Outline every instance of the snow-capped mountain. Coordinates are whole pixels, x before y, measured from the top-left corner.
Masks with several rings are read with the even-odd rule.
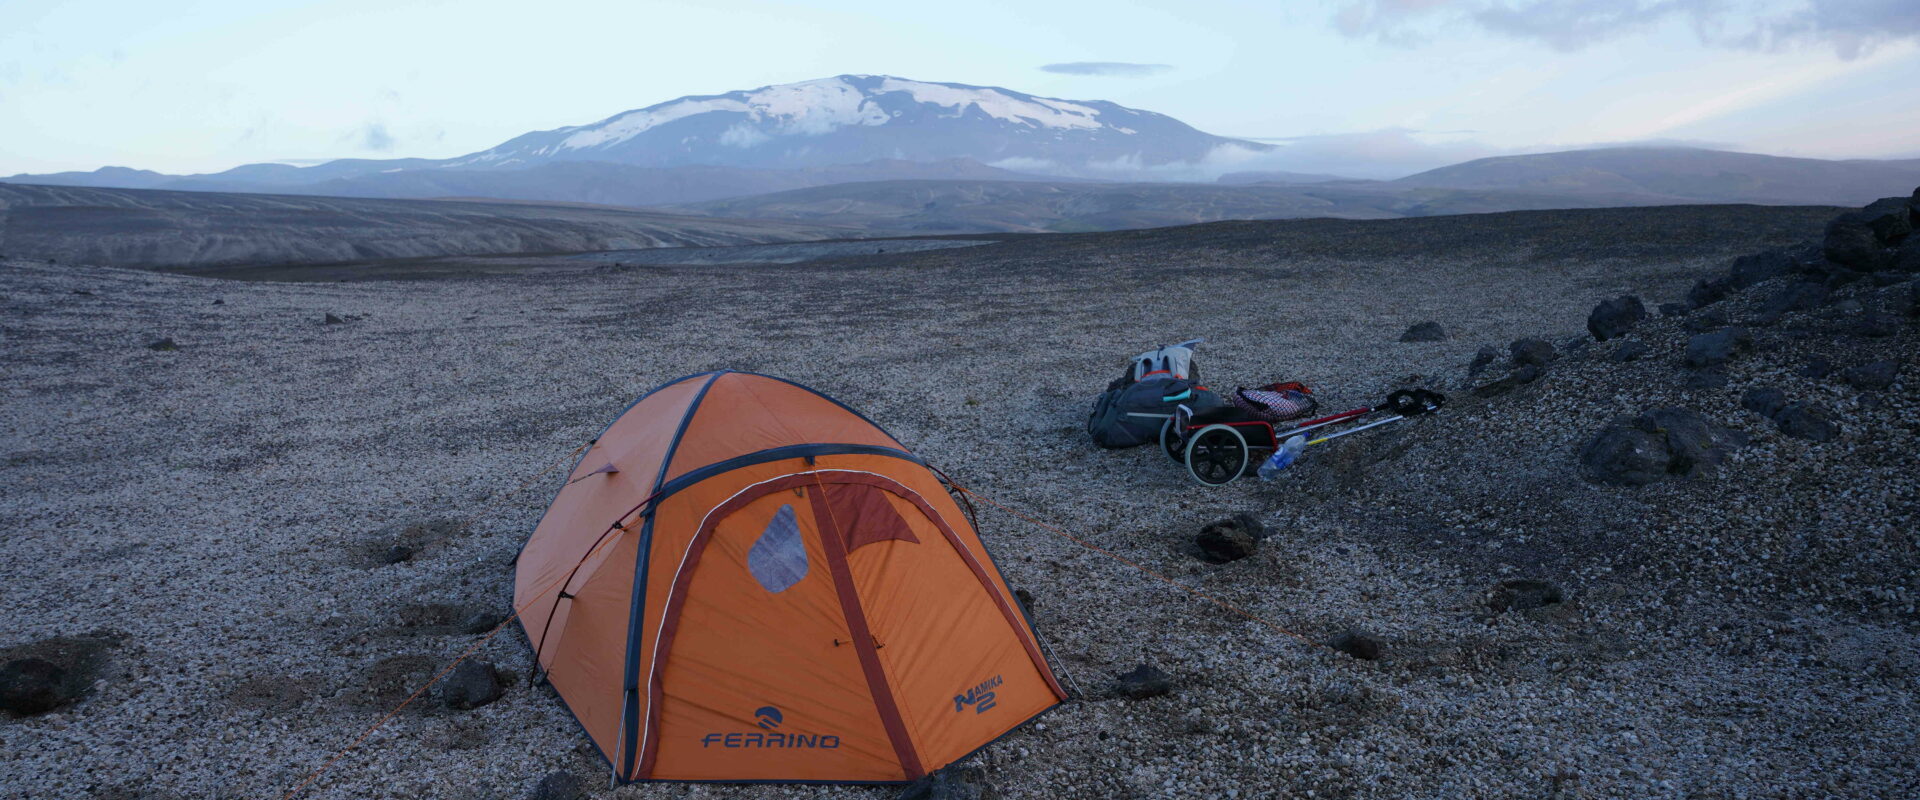
[[[1209,135],[1167,116],[1102,101],[1073,101],[1040,97],[1000,88],[916,81],[887,76],[845,75],[711,96],[690,96],[622,113],[592,124],[526,134],[485,151],[445,162],[445,168],[514,167],[564,160],[602,161],[652,167],[699,165],[788,168],[860,163],[883,159],[930,161],[962,158],[1007,168],[1069,174],[1199,161],[1223,145],[1263,151],[1269,146]]]

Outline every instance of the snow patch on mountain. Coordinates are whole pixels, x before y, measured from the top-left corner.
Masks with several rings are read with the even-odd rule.
[[[973,88],[920,82],[886,77],[878,88],[881,93],[898,92],[906,93],[917,102],[956,109],[961,114],[970,105],[995,118],[1024,125],[1058,128],[1095,129],[1103,126],[1098,120],[1099,111],[1087,106],[1063,101],[1034,98],[1023,100],[993,89]]]

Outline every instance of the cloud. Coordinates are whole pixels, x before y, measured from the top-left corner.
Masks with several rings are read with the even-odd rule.
[[[360,144],[363,149],[384,152],[394,150],[395,140],[382,123],[370,122],[361,131],[359,135]]]
[[[1564,52],[1577,51],[1602,42],[1642,33],[1674,19],[1688,22],[1704,45],[1771,52],[1808,47],[1830,47],[1841,59],[1852,60],[1871,53],[1875,48],[1896,42],[1920,40],[1920,3],[1913,0],[1346,0],[1330,19],[1335,30],[1350,37],[1372,39],[1399,46],[1418,46],[1431,40],[1440,28],[1464,24],[1510,38],[1537,42]]]
[[[1111,77],[1144,77],[1164,72],[1172,69],[1171,65],[1121,62],[1065,62],[1046,64],[1039,68],[1044,71],[1062,74]]]

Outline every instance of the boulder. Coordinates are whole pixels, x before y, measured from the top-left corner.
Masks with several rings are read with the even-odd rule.
[[[1894,252],[1891,258],[1890,268],[1903,273],[1920,273],[1920,236],[1909,236]]]
[[[1385,647],[1384,642],[1374,635],[1356,628],[1346,630],[1329,640],[1328,645],[1334,649],[1357,659],[1372,661],[1379,660],[1384,654]]]
[[[1685,330],[1695,333],[1711,332],[1729,325],[1729,316],[1725,308],[1720,306],[1716,306],[1704,310],[1686,319],[1682,326]]]
[[[1885,246],[1870,225],[1870,220],[1878,218],[1863,211],[1844,214],[1827,223],[1822,242],[1822,254],[1830,261],[1861,272],[1871,272],[1889,265],[1890,260]]]
[[[1499,356],[1499,351],[1491,346],[1482,346],[1476,353],[1469,365],[1468,370],[1469,376],[1476,376],[1483,371]]]
[[[1823,410],[1801,404],[1791,404],[1776,414],[1773,419],[1780,431],[1787,436],[1817,442],[1829,442],[1838,437],[1839,429]]]
[[[1439,323],[1431,321],[1425,321],[1410,326],[1399,338],[1399,342],[1433,342],[1444,341],[1446,337],[1444,330]]]
[[[45,659],[29,657],[9,661],[0,666],[0,709],[21,715],[41,714],[77,700],[77,693],[72,692],[66,670]]]
[[[1518,365],[1531,365],[1543,367],[1552,362],[1558,355],[1550,343],[1538,338],[1524,338],[1512,342],[1509,349],[1514,363]]]
[[[1649,410],[1635,420],[1639,429],[1664,438],[1669,458],[1665,468],[1666,473],[1690,476],[1707,475],[1725,461],[1730,448],[1745,444],[1743,436],[1714,425],[1701,414],[1689,409],[1671,407]]]
[[[1811,310],[1823,304],[1829,296],[1830,291],[1825,284],[1811,281],[1798,281],[1782,288],[1763,302],[1756,314],[1756,320],[1764,324],[1771,324],[1790,312]]]
[[[1687,304],[1694,309],[1702,308],[1724,299],[1731,290],[1731,281],[1723,275],[1709,278],[1702,278],[1690,289],[1686,297]]]
[[[1170,675],[1152,665],[1143,663],[1132,670],[1118,676],[1113,686],[1114,694],[1132,700],[1140,700],[1165,695],[1171,691],[1174,682]]]
[[[1842,379],[1854,387],[1869,391],[1883,391],[1891,387],[1898,375],[1899,369],[1898,361],[1882,360],[1847,368],[1842,373]]]
[[[1650,351],[1650,347],[1644,343],[1637,341],[1627,341],[1619,344],[1608,356],[1611,361],[1624,363],[1639,360],[1647,355]]]
[[[1603,341],[1623,335],[1639,322],[1647,318],[1648,314],[1645,306],[1637,296],[1624,295],[1603,301],[1590,312],[1587,327],[1595,340]]]
[[[1473,389],[1472,392],[1476,397],[1489,398],[1506,394],[1522,385],[1529,384],[1537,380],[1544,374],[1544,370],[1537,365],[1527,364],[1514,369],[1506,376]]]
[[[1771,419],[1789,404],[1784,391],[1770,387],[1763,387],[1749,390],[1742,395],[1741,404],[1743,408]]]
[[[587,796],[585,784],[579,777],[564,771],[556,771],[546,775],[526,794],[526,800],[586,800]]]
[[[1892,246],[1902,243],[1913,230],[1909,207],[1909,198],[1891,197],[1878,200],[1864,207],[1858,214],[1864,219],[1864,224],[1881,244]]]
[[[1685,349],[1684,362],[1687,367],[1696,369],[1716,367],[1726,363],[1738,351],[1751,347],[1752,337],[1746,329],[1741,327],[1733,327],[1710,333],[1698,334],[1689,338]]]
[[[1579,458],[1583,474],[1591,481],[1620,485],[1638,486],[1650,484],[1672,475],[1705,476],[1724,461],[1730,449],[1747,444],[1744,435],[1715,425],[1697,412],[1681,408],[1662,408],[1648,411],[1632,419],[1617,419],[1607,425],[1581,449]]]
[[[493,664],[483,661],[471,659],[462,662],[436,684],[434,690],[436,696],[443,705],[451,709],[468,710],[481,707],[498,700],[505,692]]]
[[[1495,615],[1511,611],[1522,612],[1559,605],[1565,601],[1565,592],[1557,585],[1547,581],[1530,579],[1514,579],[1500,582],[1487,593],[1487,608]]]
[[[1799,267],[1792,253],[1784,249],[1774,249],[1737,258],[1729,269],[1727,278],[1732,289],[1744,289],[1769,279],[1791,274]]]
[[[1266,529],[1256,515],[1244,512],[1208,524],[1195,536],[1195,544],[1204,560],[1214,563],[1225,563],[1249,556],[1257,550],[1259,541],[1267,535]]]

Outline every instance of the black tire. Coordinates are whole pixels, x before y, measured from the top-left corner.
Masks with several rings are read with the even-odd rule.
[[[1160,429],[1159,440],[1162,451],[1166,453],[1169,458],[1177,462],[1184,462],[1184,441],[1174,441],[1172,433],[1172,428],[1175,420],[1171,417],[1164,421]]]
[[[1225,485],[1236,479],[1246,470],[1250,457],[1250,452],[1244,437],[1232,426],[1222,424],[1208,425],[1188,437],[1184,459],[1189,474],[1196,482],[1209,486]]]

